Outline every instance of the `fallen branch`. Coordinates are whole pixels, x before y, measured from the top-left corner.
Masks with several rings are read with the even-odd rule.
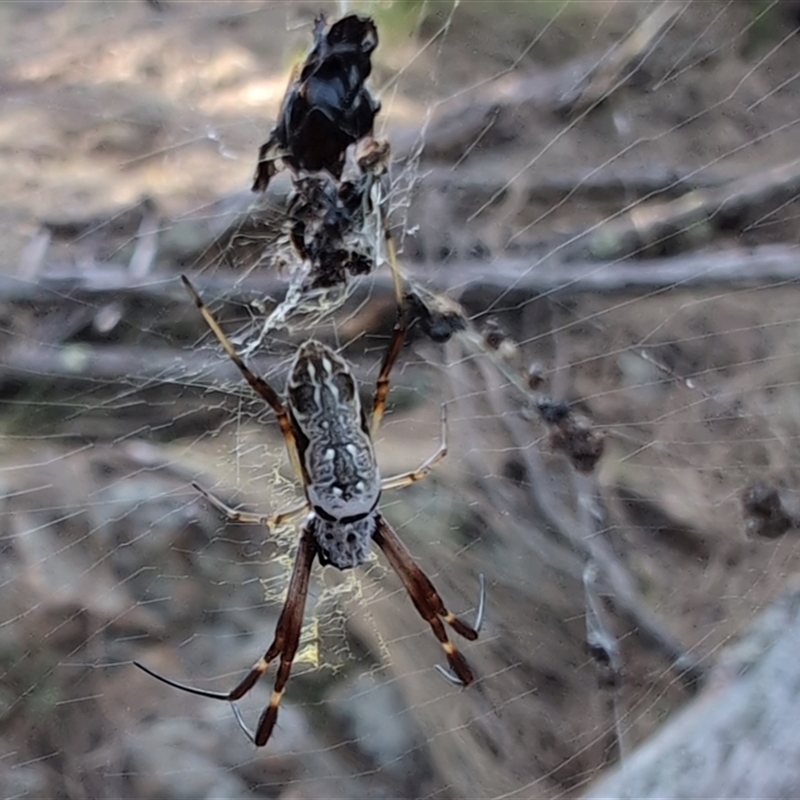
[[[683,4],[664,2],[642,21],[630,35],[603,54],[596,52],[582,55],[564,64],[551,68],[541,65],[523,72],[511,71],[437,105],[422,135],[417,128],[397,131],[392,137],[395,152],[404,157],[416,150],[422,137],[426,157],[456,161],[479,140],[486,146],[516,138],[521,114],[552,114],[556,123],[566,114],[585,114],[628,82],[636,74],[653,42],[680,11]]]
[[[51,386],[55,383],[87,381],[110,387],[113,392],[120,392],[120,386],[133,386],[138,392],[152,388],[162,389],[169,386],[192,387],[200,391],[214,391],[251,397],[251,393],[234,364],[220,351],[212,347],[190,349],[173,347],[153,348],[139,346],[71,344],[61,346],[25,345],[10,345],[0,352],[0,382],[27,384],[42,382]],[[292,355],[288,352],[284,355],[259,355],[247,361],[257,374],[267,377],[278,374],[277,384],[282,387],[284,380],[283,374]],[[372,373],[356,361],[351,365],[359,381],[367,381]]]
[[[800,589],[795,585],[756,621],[740,643],[732,646],[721,656],[704,690],[693,702],[667,722],[660,731],[589,789],[584,799],[653,798],[684,800],[691,798],[758,798],[766,800],[796,796],[800,780],[800,667],[797,657],[800,646]]]
[[[560,256],[566,260],[590,259],[605,260],[652,252],[671,253],[694,248],[709,241],[715,231],[722,227],[740,230],[746,227],[746,222],[766,218],[773,211],[800,196],[800,158],[768,169],[759,170],[717,188],[693,191],[673,201],[643,204],[637,201],[616,219],[604,224],[576,239],[561,250]]]
[[[503,159],[497,159],[488,173],[486,162],[474,168],[467,163],[455,170],[451,167],[434,167],[426,169],[415,184],[415,193],[424,194],[436,192],[455,197],[478,198],[482,202],[495,196],[499,201],[505,188],[511,189],[527,202],[553,203],[566,196],[610,202],[621,197],[630,201],[631,197],[652,197],[661,194],[673,196],[695,190],[718,187],[734,179],[731,175],[718,171],[674,168],[656,164],[643,166],[591,168],[579,173],[564,171],[556,171],[543,175],[520,172],[516,165],[511,172]]]
[[[512,291],[529,295],[563,293],[574,295],[585,293],[647,292],[667,288],[692,288],[714,286],[762,286],[800,279],[800,247],[793,245],[766,245],[750,249],[739,248],[692,254],[663,259],[562,264],[553,258],[501,258],[490,261],[468,261],[433,264],[408,264],[404,266],[411,280],[434,291],[458,294],[468,289],[496,292]],[[185,293],[176,274],[152,273],[144,279],[132,276],[126,266],[98,263],[88,267],[77,268],[54,265],[34,280],[0,274],[0,297],[4,302],[46,304],[70,301],[100,304],[126,300],[152,303],[185,302]],[[245,274],[219,270],[189,274],[205,298],[243,303],[270,298],[279,302],[285,292],[286,280],[268,269]],[[383,273],[359,280],[353,295],[358,303],[368,293],[391,293],[393,286],[390,273]]]
[[[703,681],[704,669],[699,660],[686,649],[649,608],[638,590],[630,572],[616,555],[604,535],[606,520],[605,505],[594,478],[586,475],[575,475],[583,498],[579,506],[584,507],[589,500],[601,519],[593,518],[593,524],[581,524],[571,510],[563,505],[556,494],[550,490],[551,480],[541,452],[529,446],[530,432],[524,422],[511,408],[504,393],[498,390],[497,380],[490,372],[489,363],[477,359],[476,364],[482,376],[491,408],[495,417],[503,422],[518,454],[525,464],[527,476],[528,497],[535,511],[535,517],[577,554],[581,562],[595,564],[603,584],[607,586],[615,608],[634,625],[637,633],[648,646],[660,653],[692,692]]]
[[[582,86],[578,87],[575,98],[569,103],[569,111],[573,116],[589,110],[608,98],[611,94],[625,84],[640,67],[652,46],[662,32],[683,9],[683,4],[672,2],[662,2],[653,12],[643,19],[641,23],[627,36],[604,56],[600,64],[585,80]]]

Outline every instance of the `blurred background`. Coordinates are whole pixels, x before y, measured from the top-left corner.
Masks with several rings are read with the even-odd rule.
[[[606,774],[605,797],[626,795],[612,777],[627,765],[658,796],[689,796],[675,775],[688,775],[699,796],[734,796],[720,779],[729,756],[749,775],[738,796],[798,796],[796,733],[771,712],[797,710],[792,665],[763,681],[749,723],[726,723],[728,756],[693,758],[665,779],[637,760],[637,747],[691,708],[722,707],[781,637],[796,636],[800,326],[797,277],[800,272],[800,12],[797,3],[735,0],[313,3],[30,1],[0,5],[0,749],[0,796],[11,798],[548,798],[580,796]],[[393,145],[391,224],[408,278],[463,314],[467,326],[442,344],[415,325],[393,375],[393,390],[377,447],[383,475],[414,469],[439,447],[439,404],[447,402],[449,454],[426,481],[383,497],[382,509],[454,612],[472,620],[482,573],[487,579],[488,616],[478,642],[456,641],[478,677],[468,690],[449,685],[434,669],[442,650],[381,557],[353,573],[315,567],[302,642],[274,735],[260,751],[240,733],[229,705],[177,692],[134,669],[133,660],[203,689],[230,690],[270,644],[286,588],[298,532],[227,523],[190,485],[195,480],[233,505],[269,513],[298,499],[274,416],[249,390],[212,337],[177,278],[187,272],[232,336],[280,303],[287,283],[281,252],[288,176],[280,176],[262,198],[249,192],[258,150],[275,121],[291,69],[307,53],[317,12],[372,14],[380,34],[369,85],[382,104],[375,131]],[[354,282],[348,300],[319,323],[300,317],[263,341],[251,364],[280,391],[294,350],[310,333],[343,350],[369,395],[395,318],[390,277],[384,268]],[[272,672],[240,703],[251,725],[269,699]],[[780,753],[782,785],[763,784],[778,768],[760,759],[765,741]],[[681,740],[714,742],[702,714]],[[756,631],[759,645],[736,651]]]

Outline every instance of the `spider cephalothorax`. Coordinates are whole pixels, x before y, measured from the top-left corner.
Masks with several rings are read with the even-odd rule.
[[[377,513],[374,511],[361,518],[351,522],[332,522],[324,519],[316,513],[311,525],[319,550],[318,559],[323,566],[329,564],[341,570],[352,568],[365,563],[369,558],[371,542],[377,528]]]

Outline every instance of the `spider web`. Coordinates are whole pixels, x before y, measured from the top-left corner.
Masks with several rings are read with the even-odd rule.
[[[488,584],[488,619],[477,643],[457,642],[479,679],[465,691],[448,685],[434,669],[442,650],[381,558],[352,573],[315,567],[302,641],[273,738],[258,752],[242,737],[228,705],[176,692],[132,668],[133,659],[197,687],[227,691],[268,647],[285,593],[298,531],[226,524],[190,486],[194,480],[232,504],[267,513],[298,500],[272,412],[252,395],[204,325],[176,276],[189,273],[237,346],[246,346],[285,292],[287,273],[271,266],[287,251],[280,222],[287,179],[262,199],[248,191],[257,152],[275,118],[290,68],[306,52],[318,4],[234,2],[5,4],[0,10],[4,40],[2,233],[5,257],[0,278],[0,684],[2,695],[0,786],[3,797],[320,797],[515,798],[579,796],[620,765],[632,782],[641,767],[636,748],[695,696],[696,684],[738,672],[729,646],[780,606],[797,571],[798,191],[798,15],[793,2],[342,3],[326,8],[333,18],[353,10],[374,15],[381,37],[370,85],[383,104],[376,128],[392,143],[391,220],[404,271],[429,301],[447,297],[467,323],[445,343],[432,342],[416,324],[394,372],[390,405],[376,444],[383,476],[414,469],[438,447],[440,402],[447,402],[449,454],[425,482],[384,496],[381,508],[454,612],[472,618],[482,572]],[[391,277],[385,265],[264,336],[248,361],[280,390],[294,350],[310,334],[342,349],[369,394],[395,317]],[[268,703],[272,671],[240,704],[251,723]],[[603,442],[597,463],[584,453]],[[611,782],[599,794],[626,794]]]

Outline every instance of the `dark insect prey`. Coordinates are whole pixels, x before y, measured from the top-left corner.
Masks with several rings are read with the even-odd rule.
[[[436,343],[445,343],[456,333],[466,329],[467,325],[465,313],[459,304],[443,295],[437,295],[417,289],[406,294],[406,302],[410,319],[419,324],[421,331]]]
[[[376,241],[385,237],[380,209],[374,207],[372,188],[380,178],[382,166],[364,171],[355,179],[335,181],[323,173],[301,176],[294,180],[294,191],[288,207],[289,238],[297,255],[310,268],[304,289],[325,289],[345,284],[348,275],[366,275],[373,269],[376,259]],[[375,227],[375,222],[381,222],[380,227]]]
[[[348,15],[327,28],[326,18],[321,14],[315,22],[313,47],[287,89],[277,123],[268,140],[260,149],[253,190],[264,191],[278,170],[277,161],[281,160],[296,172],[326,170],[337,180],[341,177],[347,148],[370,134],[380,106],[364,84],[371,71],[371,55],[378,43],[377,29],[371,18],[354,15]]]

